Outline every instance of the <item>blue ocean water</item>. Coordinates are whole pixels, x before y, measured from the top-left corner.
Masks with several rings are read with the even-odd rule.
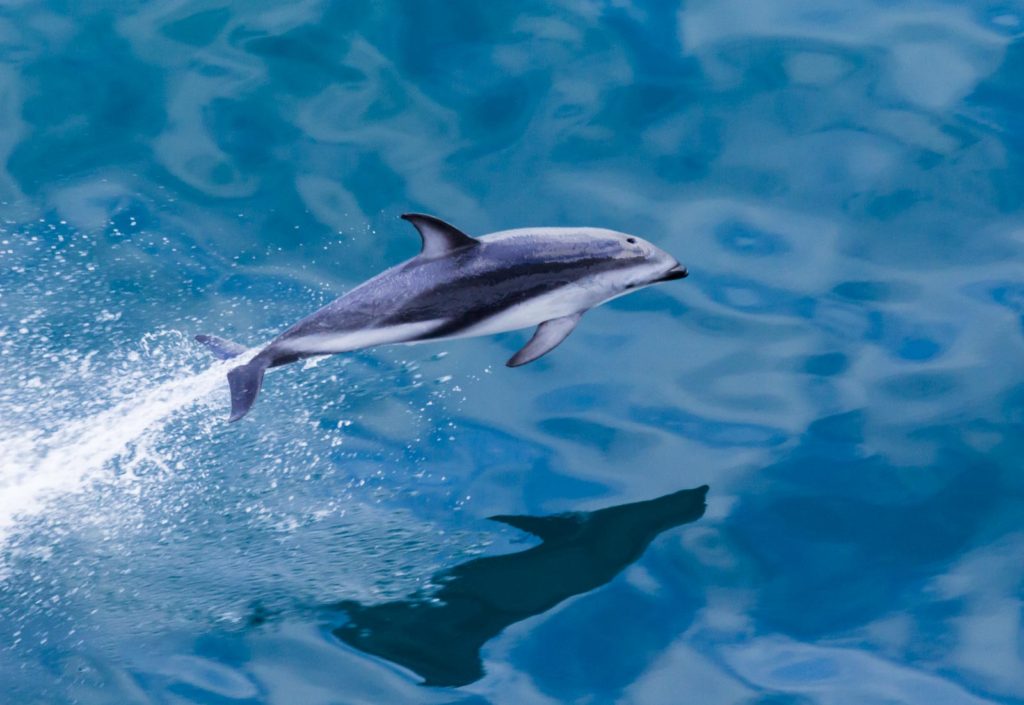
[[[5,3],[0,18],[0,702],[27,703],[516,703],[904,703],[1024,703],[1024,119],[1024,3],[867,0],[452,2],[55,2]],[[692,275],[595,309],[556,352],[520,370],[502,366],[529,332],[416,347],[376,349],[274,372],[250,417],[229,427],[224,373],[190,337],[208,331],[253,345],[418,248],[418,236],[397,215],[430,211],[475,234],[528,225],[596,225],[638,234],[679,257]]]

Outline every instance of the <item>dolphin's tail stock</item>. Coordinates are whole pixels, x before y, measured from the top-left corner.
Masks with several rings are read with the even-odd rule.
[[[231,412],[228,422],[234,422],[245,416],[255,402],[261,387],[268,362],[262,355],[258,355],[248,363],[234,368],[228,372],[227,376],[230,388],[231,398]]]
[[[261,388],[264,374],[269,365],[264,355],[258,355],[247,363],[231,369],[227,374],[231,395],[231,411],[229,422],[237,421],[247,414],[254,403]],[[206,334],[195,335],[195,340],[207,347],[217,359],[226,360],[235,358],[247,351],[245,346],[217,336]]]
[[[242,354],[247,350],[246,346],[212,335],[205,334],[195,335],[195,340],[202,344],[210,350],[217,359],[224,360],[230,359]]]

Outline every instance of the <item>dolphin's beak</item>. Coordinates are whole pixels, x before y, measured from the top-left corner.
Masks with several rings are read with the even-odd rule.
[[[686,278],[688,275],[688,270],[683,266],[678,264],[671,269],[657,280],[655,281],[669,281]]]

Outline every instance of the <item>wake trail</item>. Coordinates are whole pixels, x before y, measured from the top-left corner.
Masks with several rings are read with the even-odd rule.
[[[52,433],[0,428],[0,548],[6,546],[19,523],[44,512],[58,499],[81,491],[95,481],[102,479],[110,463],[126,453],[146,436],[160,431],[175,413],[217,392],[224,392],[226,385],[225,374],[232,367],[244,361],[246,355],[235,359],[216,363],[206,370],[160,383],[148,389],[143,389],[108,409],[81,419],[71,420]],[[4,573],[3,559],[0,555],[0,579]]]

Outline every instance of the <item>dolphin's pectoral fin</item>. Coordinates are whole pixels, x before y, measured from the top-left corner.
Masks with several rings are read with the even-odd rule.
[[[428,215],[407,213],[400,217],[408,221],[420,232],[423,243],[421,256],[429,258],[445,255],[455,250],[465,247],[478,245],[479,241],[469,236],[453,226],[438,218]]]
[[[573,535],[581,526],[583,519],[582,515],[573,513],[547,516],[513,515],[497,515],[489,517],[490,520],[507,524],[520,530],[534,535],[544,540],[552,540],[561,536]]]
[[[213,335],[201,334],[195,336],[195,340],[208,348],[216,358],[223,360],[231,359],[245,352],[248,349],[243,345]]]
[[[557,347],[572,331],[582,316],[583,311],[563,317],[549,320],[540,324],[528,343],[511,358],[505,364],[510,367],[514,367],[526,364],[539,358]]]
[[[254,403],[260,390],[267,365],[266,361],[258,356],[247,364],[236,367],[229,371],[227,375],[231,394],[231,412],[229,422],[237,421],[247,414]]]

